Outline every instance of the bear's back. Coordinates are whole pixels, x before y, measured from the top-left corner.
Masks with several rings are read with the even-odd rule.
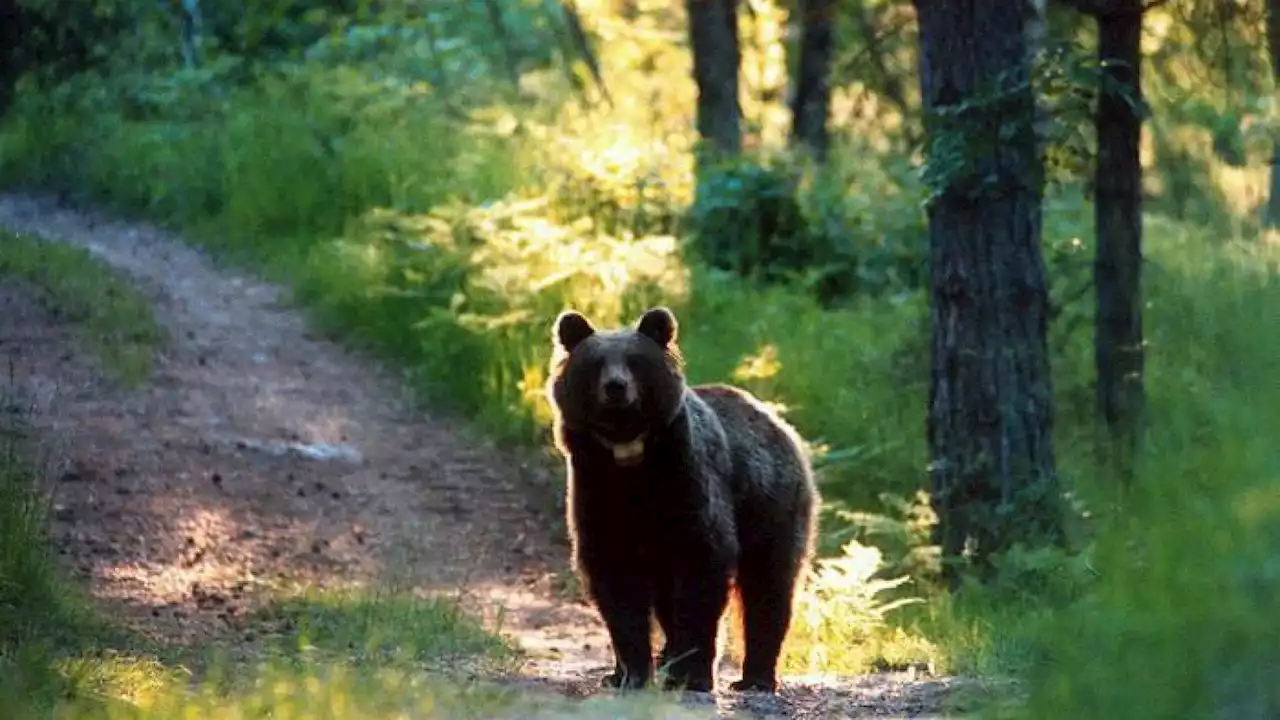
[[[716,415],[723,429],[733,462],[736,491],[750,493],[778,484],[808,484],[810,475],[808,454],[804,443],[793,428],[759,400],[745,390],[724,384],[706,384],[690,388]]]

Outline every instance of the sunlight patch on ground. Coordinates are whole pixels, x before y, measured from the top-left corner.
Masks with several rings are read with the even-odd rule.
[[[100,566],[95,577],[95,593],[100,597],[122,599],[158,606],[182,601],[195,586],[220,587],[253,581],[252,576],[244,565],[227,559],[207,556],[203,549],[241,540],[240,524],[231,517],[226,508],[202,507],[189,510],[175,521],[175,530],[186,536],[186,544],[178,556],[169,558],[167,563],[135,562]]]
[[[607,633],[594,608],[567,598],[557,598],[550,586],[553,576],[546,576],[526,587],[489,582],[471,585],[460,598],[462,605],[478,615],[485,629],[508,636],[527,654],[522,674],[533,677],[544,675],[553,667],[560,673],[568,665],[573,672],[588,674],[602,671],[611,665],[612,659]]]

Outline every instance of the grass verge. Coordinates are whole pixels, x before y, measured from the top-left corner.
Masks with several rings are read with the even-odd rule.
[[[155,349],[165,341],[164,331],[157,323],[148,302],[129,282],[94,258],[88,250],[0,230],[0,277],[17,280],[28,286],[53,317],[73,323],[85,348],[96,356],[109,376],[127,385],[137,385],[147,377]]]

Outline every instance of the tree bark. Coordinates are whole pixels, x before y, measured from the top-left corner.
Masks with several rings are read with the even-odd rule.
[[[7,112],[15,94],[17,81],[22,73],[22,65],[19,55],[21,50],[19,41],[22,37],[23,20],[16,0],[0,0],[0,118]]]
[[[928,140],[930,274],[931,372],[927,433],[931,458],[932,502],[939,519],[935,536],[944,556],[944,575],[954,589],[961,577],[958,559],[967,552],[981,578],[992,578],[994,556],[1018,543],[1061,542],[1063,535],[1052,435],[1052,397],[1047,346],[1048,292],[1041,246],[1043,163],[1034,128],[1036,103],[1031,84],[1031,49],[1027,29],[1034,9],[1028,3],[1003,0],[914,0],[920,28],[920,77]]]
[[[820,161],[825,160],[829,146],[828,123],[830,103],[830,75],[834,46],[833,29],[836,6],[835,0],[801,0],[802,36],[796,91],[792,103],[792,119],[791,143],[806,145]]]
[[[1112,12],[1098,15],[1098,57],[1102,67],[1102,83],[1095,119],[1098,153],[1095,170],[1095,225],[1097,237],[1094,272],[1097,303],[1095,330],[1096,401],[1105,436],[1099,439],[1100,461],[1124,483],[1132,481],[1139,449],[1144,405],[1144,362],[1141,277],[1142,261],[1142,171],[1138,152],[1142,120],[1140,74],[1142,13],[1141,0],[1112,0]]]
[[[512,44],[502,13],[502,8],[496,0],[485,0],[485,5],[487,16],[503,55],[504,68],[512,87],[518,89],[520,84],[519,58],[515,49]]]
[[[740,56],[737,15],[737,0],[686,0],[689,30],[694,65],[693,72],[698,91],[696,124],[699,134],[718,155],[735,155],[739,153],[742,145],[741,112],[739,97],[739,78]]]
[[[1267,39],[1274,81],[1280,86],[1280,0],[1267,0]],[[1280,228],[1280,141],[1276,141],[1274,145],[1271,172],[1271,179],[1268,203],[1264,215],[1264,225],[1269,228]]]

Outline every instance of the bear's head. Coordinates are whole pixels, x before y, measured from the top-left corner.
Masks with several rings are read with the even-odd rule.
[[[601,445],[611,450],[617,463],[627,467],[643,460],[645,438],[652,432],[670,424],[681,410],[685,388],[681,356],[676,342],[677,320],[669,309],[658,307],[646,311],[633,328],[597,330],[586,317],[575,311],[563,311],[554,323],[553,334],[554,353],[548,385],[548,396],[561,424],[569,430],[588,433]]]

